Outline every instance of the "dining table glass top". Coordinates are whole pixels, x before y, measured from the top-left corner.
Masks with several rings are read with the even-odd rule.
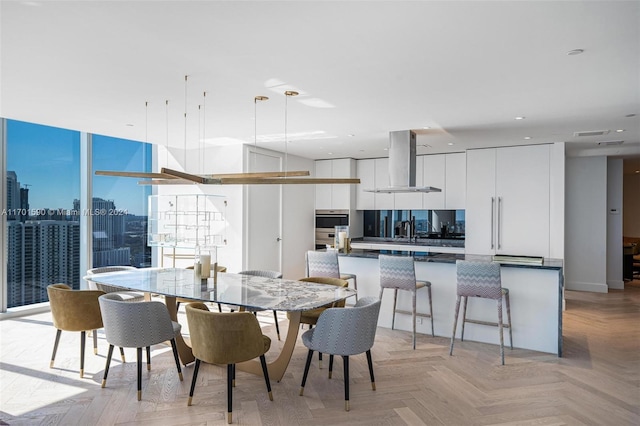
[[[231,273],[217,273],[217,279],[209,278],[205,280],[196,279],[192,269],[172,268],[140,268],[142,269],[95,274],[83,277],[87,281],[121,287],[128,290],[133,290],[202,301],[206,301],[257,309],[285,311],[300,311],[317,308],[355,295],[355,290],[322,284],[286,279],[277,279]]]

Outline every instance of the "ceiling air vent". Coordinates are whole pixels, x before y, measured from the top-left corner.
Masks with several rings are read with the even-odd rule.
[[[574,137],[589,136],[599,136],[606,135],[611,131],[609,130],[597,130],[595,131],[584,131],[574,132]]]
[[[601,146],[606,146],[619,145],[623,144],[624,141],[622,140],[616,140],[612,141],[608,141],[598,142],[598,145]]]

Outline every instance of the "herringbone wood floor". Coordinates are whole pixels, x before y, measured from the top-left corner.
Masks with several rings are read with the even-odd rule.
[[[564,314],[564,357],[517,349],[506,351],[506,366],[500,366],[498,347],[471,342],[457,342],[453,358],[448,355],[449,339],[419,335],[416,351],[411,350],[411,336],[408,332],[379,329],[373,351],[377,390],[371,390],[365,356],[351,358],[351,412],[345,412],[343,402],[342,361],[337,358],[333,379],[327,380],[327,359],[320,370],[315,358],[303,397],[298,395],[306,350],[300,342],[283,380],[273,384],[274,402],[269,402],[262,377],[239,372],[234,390],[234,424],[255,425],[424,425],[640,425],[640,288],[629,284],[625,290],[601,294],[566,291],[567,309]],[[0,321],[1,357],[0,382],[0,424],[23,425],[205,425],[226,424],[226,368],[202,364],[192,407],[186,407],[193,365],[184,368],[184,382],[179,381],[169,346],[154,346],[151,372],[144,370],[142,402],[136,400],[136,375],[135,350],[126,349],[127,363],[122,365],[115,353],[106,389],[100,387],[107,348],[103,335],[99,332],[99,356],[93,355],[89,338],[84,379],[79,378],[79,333],[63,333],[54,369],[48,369],[54,334],[49,313]],[[271,312],[258,316],[274,342],[272,351],[278,350]],[[283,330],[286,322],[284,314],[280,320]],[[186,325],[183,312],[179,320]]]

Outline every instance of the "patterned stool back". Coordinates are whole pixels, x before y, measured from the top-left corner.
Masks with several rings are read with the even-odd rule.
[[[457,296],[467,296],[494,299],[501,299],[502,295],[500,264],[495,262],[481,262],[457,260],[456,264],[457,268]]]
[[[334,250],[328,250],[324,252],[320,251],[308,251],[306,255],[307,265],[307,277],[321,277],[340,278],[338,258],[337,252]]]
[[[380,281],[381,288],[392,288],[412,291],[416,289],[416,281],[413,257],[405,256],[399,256],[379,255]]]

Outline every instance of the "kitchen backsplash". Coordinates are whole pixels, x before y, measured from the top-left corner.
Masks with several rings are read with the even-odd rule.
[[[364,228],[363,236],[370,237],[403,238],[411,235],[420,238],[464,238],[465,232],[465,210],[364,210],[363,215]]]

